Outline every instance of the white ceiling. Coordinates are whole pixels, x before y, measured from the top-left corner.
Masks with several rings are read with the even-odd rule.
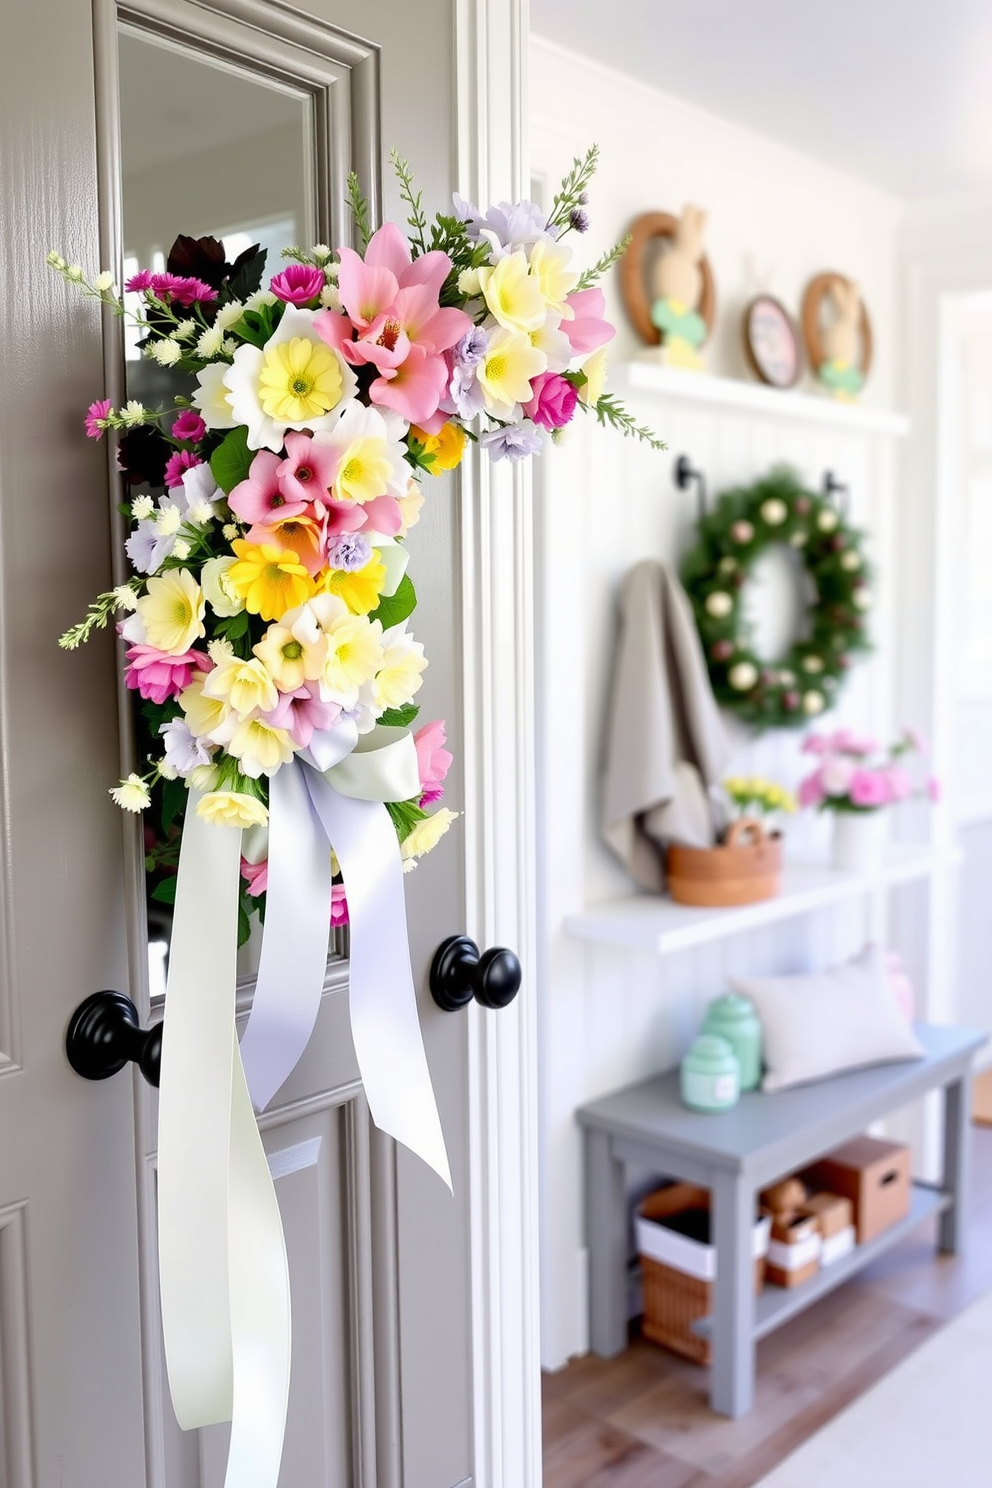
[[[726,118],[784,142],[903,198],[992,185],[992,0],[749,0],[530,0],[532,31]]]

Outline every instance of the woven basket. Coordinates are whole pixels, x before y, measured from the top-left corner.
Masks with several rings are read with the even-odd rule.
[[[714,1283],[697,1279],[663,1264],[642,1256],[643,1302],[642,1331],[645,1337],[695,1362],[705,1365],[711,1364],[711,1341],[694,1333],[691,1325],[704,1317],[712,1315],[714,1302]],[[760,1295],[765,1281],[765,1257],[755,1259],[755,1292]]]
[[[706,850],[672,844],[667,851],[667,886],[672,899],[683,904],[704,907],[727,907],[752,903],[777,896],[781,887],[782,843],[780,836],[767,836],[760,821],[742,818],[731,825],[725,843]]]

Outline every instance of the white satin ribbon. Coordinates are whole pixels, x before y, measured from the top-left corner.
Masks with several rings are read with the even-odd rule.
[[[281,1458],[289,1383],[291,1325],[288,1268],[278,1204],[244,1079],[234,1023],[240,831],[206,822],[196,814],[197,794],[190,793],[181,849],[164,1024],[159,1105],[158,1182],[160,1272],[164,1339],[170,1386],[177,1419],[185,1430],[230,1419],[232,1426],[225,1488],[275,1488]]]

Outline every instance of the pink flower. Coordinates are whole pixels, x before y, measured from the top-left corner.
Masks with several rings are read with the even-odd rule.
[[[125,282],[124,288],[126,292],[141,292],[151,287],[152,281],[152,270],[145,269],[138,272]]]
[[[613,338],[616,329],[605,319],[605,301],[602,291],[596,287],[584,290],[575,291],[566,297],[565,304],[573,310],[574,319],[563,318],[559,327],[569,340],[574,355],[584,355],[595,350]]]
[[[270,289],[279,299],[297,306],[304,306],[319,297],[325,285],[325,277],[322,270],[312,266],[303,264],[291,264],[270,280]]]
[[[315,444],[309,435],[292,431],[285,436],[286,458],[279,462],[276,474],[279,490],[286,502],[293,507],[319,499],[327,503],[329,490],[337,472],[339,457],[335,451],[325,445]]]
[[[797,793],[800,806],[805,808],[820,806],[825,796],[821,775],[821,770],[817,769],[800,782]]]
[[[177,695],[190,685],[195,670],[208,671],[213,667],[209,657],[192,649],[179,656],[167,655],[146,644],[134,644],[126,651],[126,658],[129,664],[125,673],[126,686],[147,700],[160,704]]]
[[[905,769],[897,764],[890,764],[886,772],[890,799],[894,802],[908,799],[913,793],[912,782],[908,773]]]
[[[453,755],[443,747],[446,741],[445,721],[438,720],[424,726],[413,735],[416,749],[421,787],[420,804],[425,807],[440,800],[444,793],[442,784],[453,761]]]
[[[441,398],[446,390],[448,378],[447,365],[443,356],[428,354],[422,346],[411,345],[407,357],[396,369],[382,368],[380,377],[371,383],[368,391],[370,400],[377,405],[391,408],[410,423],[420,424],[436,412]]]
[[[184,410],[175,421],[172,426],[171,433],[175,440],[197,442],[204,436],[207,427],[202,419],[194,410]]]
[[[332,927],[349,924],[349,914],[344,885],[340,884],[332,885],[330,920]]]
[[[522,405],[525,413],[536,424],[548,430],[563,427],[569,423],[574,413],[578,395],[575,386],[559,373],[544,372],[538,375],[531,383],[532,397],[530,401]]]
[[[166,488],[171,489],[182,485],[182,478],[185,471],[197,467],[203,463],[201,457],[194,452],[186,450],[173,452],[166,464],[164,478]]]
[[[801,752],[821,756],[828,752],[830,746],[826,735],[811,732],[804,740],[801,747]]]
[[[860,735],[847,728],[836,731],[828,740],[828,748],[838,753],[858,757],[863,757],[876,752],[880,749],[879,741],[872,736]]]
[[[849,793],[852,803],[863,808],[876,808],[890,803],[889,784],[886,771],[866,768],[860,768],[855,770],[852,776]]]
[[[194,277],[180,276],[165,272],[151,274],[148,285],[141,288],[150,288],[155,297],[166,303],[175,303],[187,307],[196,302],[211,302],[217,299],[219,292],[204,282]],[[135,284],[133,279],[128,285]]]
[[[299,749],[309,748],[314,732],[328,730],[336,724],[342,711],[339,704],[321,701],[314,685],[314,691],[305,686],[290,693],[282,693],[276,708],[266,715],[266,721],[276,727],[288,729],[295,745]]]
[[[935,804],[939,803],[942,798],[942,788],[940,780],[934,775],[929,775],[926,784],[926,789],[930,800]]]
[[[228,497],[228,503],[232,511],[242,520],[253,524],[266,521],[275,515],[283,518],[302,515],[307,511],[308,500],[287,501],[280,485],[280,473],[283,462],[278,455],[263,449],[252,460],[248,477],[233,488]]]
[[[90,405],[84,423],[86,436],[93,439],[100,439],[105,431],[99,421],[106,419],[112,407],[112,402],[108,399],[96,401]]]
[[[258,864],[251,864],[242,856],[240,863],[241,876],[247,881],[249,895],[257,897],[267,892],[268,868],[267,858]]]

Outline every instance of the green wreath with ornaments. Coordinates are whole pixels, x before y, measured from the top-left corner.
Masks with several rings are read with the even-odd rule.
[[[693,606],[715,696],[720,703],[757,728],[799,727],[831,707],[856,654],[869,649],[867,615],[871,602],[871,572],[863,554],[861,534],[849,525],[829,498],[805,488],[793,470],[781,466],[751,486],[726,491],[699,523],[697,540],[682,564],[682,579]],[[801,559],[815,595],[809,607],[804,633],[783,658],[771,663],[756,654],[743,606],[744,586],[757,560],[779,543],[793,548]]]

